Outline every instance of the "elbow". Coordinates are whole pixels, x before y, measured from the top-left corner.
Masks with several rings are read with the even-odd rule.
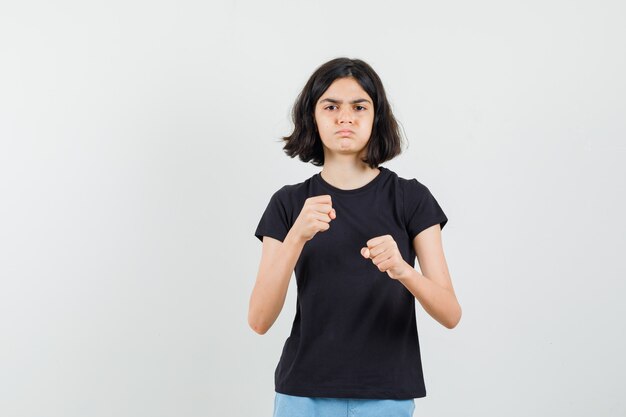
[[[445,327],[449,329],[453,329],[457,326],[460,321],[462,315],[462,311],[459,305],[458,310],[458,311],[454,318],[452,320],[445,324]]]
[[[454,323],[449,323],[445,325],[446,328],[451,330],[455,328],[457,326],[458,322],[458,321]]]
[[[255,319],[254,318],[250,313],[248,316],[248,324],[251,329],[256,333],[260,335],[264,335],[269,329],[269,327],[265,325],[260,321]]]
[[[258,313],[258,309],[253,302],[252,296],[249,303],[248,314],[247,319],[249,327],[256,333],[260,335],[264,335],[267,331],[267,327],[263,325]]]
[[[249,323],[250,328],[255,332],[260,335],[264,335],[267,331],[268,329],[257,324],[251,323]]]

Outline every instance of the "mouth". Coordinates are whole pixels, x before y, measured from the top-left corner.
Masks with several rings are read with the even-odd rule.
[[[350,130],[340,130],[335,133],[342,136],[345,136],[352,135],[354,132]]]

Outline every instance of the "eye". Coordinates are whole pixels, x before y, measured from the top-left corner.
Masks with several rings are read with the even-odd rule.
[[[363,106],[358,105],[357,107],[356,105],[357,110],[359,108],[363,110],[365,110],[367,109]]]
[[[331,107],[337,107],[333,105],[328,105],[330,106],[325,107],[325,109],[329,109]]]

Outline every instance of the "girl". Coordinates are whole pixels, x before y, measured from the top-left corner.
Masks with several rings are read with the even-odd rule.
[[[415,179],[405,179],[380,164],[401,154],[398,125],[392,113],[380,78],[367,63],[357,59],[337,58],[322,65],[313,73],[298,97],[293,109],[294,132],[283,139],[286,154],[324,168],[319,172],[301,183],[285,185],[273,194],[254,234],[262,243],[262,255],[255,285],[249,302],[248,324],[259,334],[265,334],[275,321],[283,307],[291,275],[294,270],[297,284],[297,306],[290,336],[286,340],[275,373],[274,417],[375,416],[379,417],[412,416],[415,406],[414,399],[426,396],[415,316],[415,298],[431,316],[450,330],[460,321],[461,308],[456,298],[442,248],[441,232],[448,219],[427,187]],[[413,268],[417,256],[422,274]]]

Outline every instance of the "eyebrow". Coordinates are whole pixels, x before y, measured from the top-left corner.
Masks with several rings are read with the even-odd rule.
[[[335,104],[339,103],[343,103],[344,102],[333,98],[326,98],[322,100],[320,100],[320,103],[326,102],[335,103]],[[360,98],[353,100],[349,103],[353,104],[365,102],[372,104],[371,101],[363,98]]]

